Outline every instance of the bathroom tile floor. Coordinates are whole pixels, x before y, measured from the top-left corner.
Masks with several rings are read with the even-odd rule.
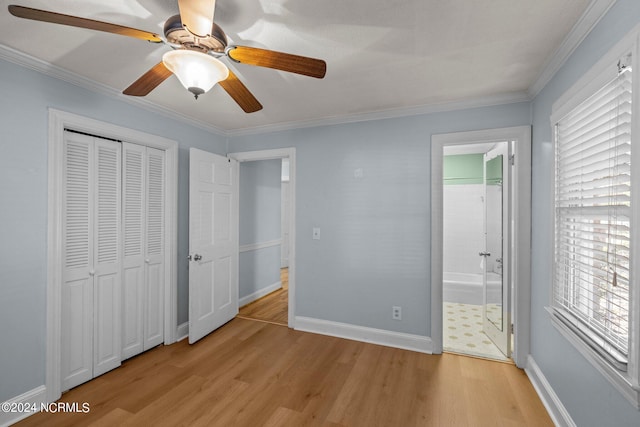
[[[503,355],[482,330],[482,306],[478,305],[444,302],[443,331],[443,349],[447,351],[503,361],[511,360]]]

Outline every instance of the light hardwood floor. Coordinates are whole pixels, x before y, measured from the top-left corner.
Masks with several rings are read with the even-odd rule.
[[[282,288],[240,308],[238,317],[265,321],[284,325],[288,325],[288,269],[284,267],[281,271],[281,278]]]
[[[192,346],[184,340],[170,346],[161,346],[123,363],[121,367],[63,394],[63,402],[90,403],[90,413],[39,413],[21,422],[18,426],[66,426],[79,425],[104,426],[378,426],[552,426],[551,421],[524,372],[511,365],[449,354],[435,356],[292,330],[283,326],[237,318]]]

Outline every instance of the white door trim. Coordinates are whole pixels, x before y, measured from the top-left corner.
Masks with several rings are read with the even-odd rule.
[[[63,163],[63,145],[65,128],[160,149],[166,151],[167,183],[167,213],[165,217],[165,229],[170,244],[165,253],[165,298],[164,343],[169,344],[175,342],[177,334],[177,187],[178,165],[178,143],[172,140],[110,124],[78,115],[50,108],[49,113],[48,140],[48,221],[46,319],[46,374],[45,383],[48,402],[53,402],[61,396],[60,372],[61,306],[62,257],[62,195]]]
[[[289,281],[288,304],[288,328],[295,328],[295,294],[296,288],[295,283],[296,261],[296,252],[295,248],[296,244],[295,232],[296,216],[295,218],[296,208],[296,170],[295,147],[288,148],[231,153],[227,156],[241,162],[278,159],[288,158],[290,162],[290,170],[289,168],[290,182],[289,229]]]
[[[431,335],[434,355],[442,352],[443,257],[442,253],[443,243],[443,148],[447,146],[498,141],[517,141],[514,148],[515,162],[515,171],[513,179],[514,193],[514,250],[512,254],[512,276],[515,284],[514,293],[513,319],[515,340],[512,358],[519,368],[526,367],[530,343],[530,253],[531,231],[531,126],[526,126],[434,135],[431,138]]]

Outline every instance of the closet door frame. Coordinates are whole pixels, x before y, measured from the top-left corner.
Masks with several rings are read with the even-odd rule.
[[[166,138],[122,127],[51,108],[47,111],[49,115],[48,143],[48,236],[46,315],[46,375],[45,384],[47,402],[53,402],[61,397],[61,388],[60,366],[61,360],[61,309],[63,221],[63,208],[62,204],[64,157],[64,130],[69,129],[116,140],[129,142],[166,151],[166,207],[164,223],[167,244],[164,255],[165,282],[164,291],[164,344],[170,344],[176,342],[177,332],[177,189],[178,171],[178,142]]]

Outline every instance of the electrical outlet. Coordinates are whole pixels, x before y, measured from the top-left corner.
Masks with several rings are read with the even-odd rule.
[[[318,227],[314,227],[312,230],[312,239],[317,240],[321,239],[320,238],[320,228]]]
[[[395,320],[401,320],[402,318],[402,308],[399,306],[393,306],[392,309],[392,319]]]

